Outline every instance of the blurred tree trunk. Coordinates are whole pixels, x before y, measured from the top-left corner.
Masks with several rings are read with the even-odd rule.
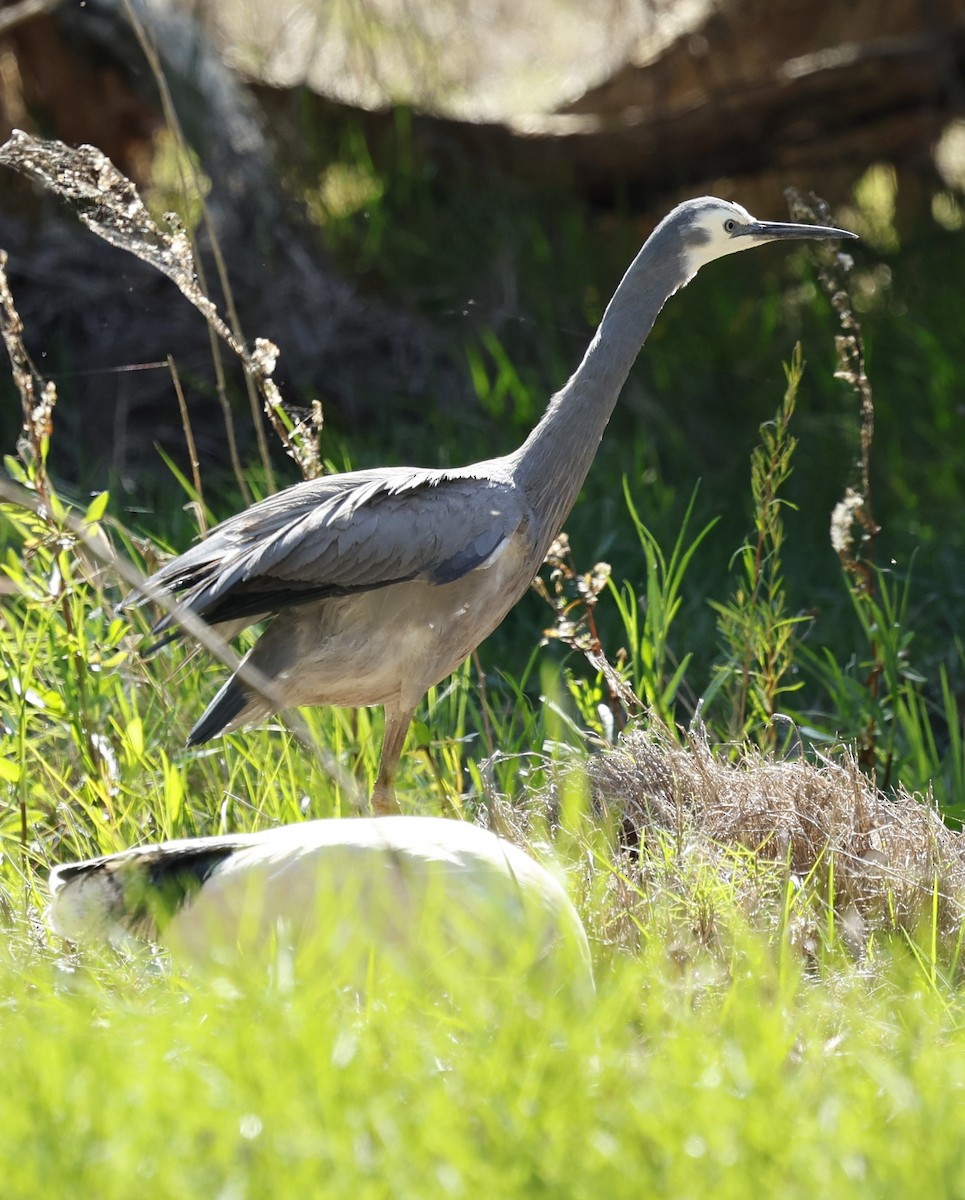
[[[447,348],[427,323],[361,295],[330,263],[315,229],[307,225],[278,182],[261,112],[249,89],[232,73],[192,14],[160,0],[138,0],[135,6],[154,44],[189,155],[197,157],[212,231],[226,270],[244,337],[266,336],[282,349],[277,376],[286,401],[303,410],[318,397],[349,425],[374,419],[389,407],[398,419],[422,413],[427,390],[441,404],[462,395],[462,378]],[[180,458],[185,452],[176,395],[165,360],[171,353],[187,379],[197,442],[206,462],[224,462],[225,448],[207,325],[166,279],[133,257],[106,245],[84,229],[51,197],[37,196],[23,180],[5,171],[0,192],[0,245],[10,253],[10,278],[33,356],[69,370],[57,422],[70,426],[58,444],[62,455],[72,446],[81,464],[99,463],[133,482],[144,459],[156,461],[155,441]],[[0,140],[15,127],[72,144],[95,144],[143,190],[152,184],[158,135],[169,128],[157,81],[120,0],[66,0],[48,12],[0,26]],[[226,313],[209,227],[195,229],[210,296]],[[228,362],[230,392],[243,391],[236,365]],[[238,426],[241,437],[253,433],[241,399]],[[0,0],[0,14],[13,11]]]
[[[660,212],[678,195],[718,189],[776,215],[788,183],[840,202],[865,166],[885,159],[904,172],[899,202],[914,192],[908,181],[932,182],[931,148],[949,119],[965,110],[965,4],[952,0],[651,0],[615,38],[623,61],[606,60],[606,78],[574,87],[568,76],[566,101],[485,124],[438,112],[412,118],[413,137],[444,178],[447,155],[459,156],[476,170],[491,166],[545,188],[568,187],[606,205],[618,196],[638,209]],[[188,147],[209,184],[207,206],[225,261],[244,333],[274,339],[282,349],[279,377],[288,399],[304,406],[317,395],[352,425],[392,413],[419,415],[427,390],[435,402],[465,395],[465,380],[440,338],[413,317],[364,298],[339,274],[279,186],[263,115],[303,104],[303,92],[247,86],[225,64],[233,46],[215,43],[190,10],[162,0],[131,0],[153,38]],[[130,372],[129,367],[176,355],[200,400],[198,443],[212,457],[222,452],[207,329],[164,278],[85,233],[54,203],[7,176],[0,192],[0,244],[11,252],[10,272],[32,350],[70,362],[73,406],[79,454],[111,457],[122,475],[162,440],[171,451],[181,446],[173,384],[165,370]],[[0,0],[0,124],[100,148],[141,187],[150,184],[166,119],[156,80],[120,0]],[[391,108],[363,112],[328,97],[315,101],[330,116],[347,113],[365,129],[376,164],[391,159],[399,128]],[[280,20],[281,37],[298,38],[302,27],[287,17],[300,0],[243,0],[258,37]],[[500,0],[475,0],[496,5],[500,19],[490,29],[476,12],[473,36],[507,39],[526,14]],[[419,55],[446,55],[445,39],[433,48],[423,35]],[[583,12],[598,25],[614,7]],[[202,227],[198,231],[208,269],[213,259]],[[517,45],[512,70],[523,70]],[[452,7],[469,0],[431,0]]]
[[[523,179],[564,183],[605,204],[617,195],[639,208],[661,210],[674,198],[714,186],[783,207],[781,192],[789,184],[841,200],[865,166],[888,160],[911,178],[932,175],[930,150],[950,118],[965,111],[965,4],[958,0],[692,0],[650,0],[641,7],[635,36],[624,39],[623,61],[557,105],[538,111],[512,111],[499,121],[463,121],[441,94],[434,110],[418,116],[413,125],[427,147],[461,146],[473,161],[492,163]],[[394,133],[388,104],[365,118],[374,149]],[[306,67],[305,78],[339,110],[337,81],[326,80],[327,92]],[[511,28],[494,29],[493,37],[510,37]]]
[[[965,6],[958,0],[852,0],[847,5],[835,0],[709,0],[687,8],[689,19],[675,20],[680,6],[664,5],[667,22],[640,39],[631,58],[607,80],[548,118],[541,133],[565,136],[588,188],[607,186],[624,176],[644,193],[665,185],[692,186],[705,179],[779,173],[782,182],[833,190],[852,182],[863,166],[882,160],[927,170],[930,149],[950,117],[965,110]]]

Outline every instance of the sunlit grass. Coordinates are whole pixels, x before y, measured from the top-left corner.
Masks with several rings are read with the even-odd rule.
[[[954,1131],[965,1085],[965,1040],[961,999],[946,989],[927,987],[908,958],[896,957],[869,976],[842,966],[823,980],[806,977],[769,947],[744,936],[724,964],[677,964],[666,944],[647,943],[637,957],[601,958],[599,995],[590,1013],[570,1011],[561,1001],[526,1007],[512,988],[489,993],[457,1014],[402,993],[364,1002],[326,990],[324,980],[291,992],[279,983],[253,983],[240,993],[106,963],[87,968],[46,960],[24,966],[7,957],[0,968],[6,1081],[0,1104],[6,1195],[163,1196],[666,1196],[955,1196],[965,1184],[965,1153]]]
[[[6,730],[3,899],[9,938],[0,955],[0,988],[6,1085],[0,1103],[6,1195],[211,1196],[642,1195],[955,1196],[965,1184],[965,1156],[953,1131],[965,1084],[965,1038],[955,950],[938,945],[936,924],[915,936],[879,933],[850,948],[838,926],[830,867],[820,886],[792,885],[784,868],[745,850],[701,859],[678,836],[648,837],[642,877],[578,785],[560,784],[549,808],[519,789],[550,777],[543,751],[567,741],[579,761],[578,716],[534,656],[543,703],[509,676],[482,689],[473,663],[430,693],[401,770],[403,802],[422,810],[485,816],[555,864],[584,917],[594,952],[598,995],[589,1006],[530,992],[518,981],[458,980],[459,1003],[391,979],[366,994],[336,989],[325,972],[293,981],[284,964],[240,980],[181,976],[160,959],[96,949],[78,955],[43,931],[40,915],[45,864],[112,849],[147,838],[250,829],[349,811],[350,800],[281,722],[189,752],[177,749],[221,672],[175,647],[146,663],[136,655],[140,634],[116,629],[111,595],[56,561],[70,549],[34,538],[19,570],[20,594],[6,603],[0,661],[19,681]],[[306,728],[368,784],[374,775],[380,729],[378,714],[312,710]],[[110,669],[81,672],[75,652],[78,640],[113,657]]]

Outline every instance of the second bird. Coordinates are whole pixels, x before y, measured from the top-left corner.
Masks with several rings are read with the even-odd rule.
[[[393,467],[338,474],[295,484],[217,526],[207,538],[167,564],[146,583],[141,599],[156,590],[177,594],[183,605],[231,638],[251,623],[272,619],[244,660],[269,682],[271,699],[234,674],[217,694],[188,736],[194,745],[264,718],[280,707],[308,705],[385,706],[385,731],[372,808],[385,812],[395,808],[394,778],[414,710],[428,688],[451,674],[500,623],[530,585],[577,498],[626,377],[664,303],[711,260],[775,240],[849,238],[855,235],[832,227],[760,222],[738,205],[707,196],[680,204],[653,231],[621,281],[582,361],[523,444],[510,454],[453,470]],[[169,629],[177,622],[168,614],[153,627],[156,634]]]

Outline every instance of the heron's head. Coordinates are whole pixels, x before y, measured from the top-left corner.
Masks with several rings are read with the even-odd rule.
[[[838,228],[814,225],[758,221],[739,204],[712,197],[703,197],[682,203],[665,220],[676,227],[682,244],[681,255],[687,278],[691,278],[705,264],[723,256],[776,240],[801,239],[853,238],[858,235]]]

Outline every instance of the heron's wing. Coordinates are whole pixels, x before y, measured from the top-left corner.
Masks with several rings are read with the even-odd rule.
[[[212,623],[253,619],[287,607],[417,579],[437,584],[448,583],[493,560],[516,532],[526,528],[532,516],[527,502],[502,474],[393,469],[332,476],[293,486],[219,525],[205,540],[165,566],[149,580],[137,603],[153,588],[179,594],[190,609]],[[166,615],[154,628],[159,633],[173,625]]]

